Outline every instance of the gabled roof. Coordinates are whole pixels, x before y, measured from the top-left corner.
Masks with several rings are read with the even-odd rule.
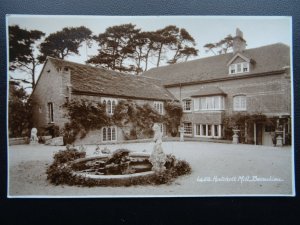
[[[70,70],[71,76],[71,84],[73,93],[90,95],[94,95],[113,96],[133,98],[139,99],[160,100],[175,100],[175,97],[162,86],[160,85],[160,81],[156,80],[156,79],[133,75],[129,75],[109,70],[76,63],[58,59],[48,57],[47,61],[50,61],[55,67],[59,68],[66,67]]]
[[[218,95],[226,95],[221,89],[215,86],[205,86],[201,88],[192,94],[191,93],[191,97],[209,96]]]
[[[242,58],[245,62],[249,62],[252,60],[250,59],[239,52],[235,54],[230,61],[226,64],[227,66],[231,65],[233,61],[239,57]]]
[[[144,76],[161,79],[163,85],[167,85],[180,84],[226,78],[229,76],[227,65],[234,56],[232,52],[225,54],[209,57],[171,65],[151,69],[141,74]],[[247,74],[254,74],[265,73],[282,70],[285,66],[290,66],[290,50],[288,46],[281,43],[274,44],[252,49],[244,50],[241,54],[251,60],[255,61],[250,70]]]

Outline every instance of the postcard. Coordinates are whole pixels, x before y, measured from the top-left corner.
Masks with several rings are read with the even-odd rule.
[[[171,197],[248,196],[295,196],[293,110],[292,18],[282,16],[102,16],[8,15],[6,19],[7,28],[8,126],[8,198],[52,198]]]

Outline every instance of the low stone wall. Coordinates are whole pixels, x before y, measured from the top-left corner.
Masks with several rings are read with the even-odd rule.
[[[20,145],[29,144],[30,142],[30,138],[28,137],[22,137],[18,138],[9,138],[9,145]],[[44,139],[46,141],[52,138],[51,136],[42,136]]]
[[[27,137],[22,137],[18,138],[9,138],[9,145],[19,145],[28,144],[29,142],[29,138]]]

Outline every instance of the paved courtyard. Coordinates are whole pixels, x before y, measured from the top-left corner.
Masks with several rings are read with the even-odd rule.
[[[116,187],[85,187],[61,185],[57,186],[50,184],[46,179],[46,170],[53,160],[53,154],[61,149],[66,149],[62,146],[50,146],[40,145],[36,146],[28,145],[19,145],[9,146],[9,181],[8,194],[12,197],[46,197],[77,196],[88,197],[149,196],[200,196],[261,195],[293,195],[292,147],[286,147],[280,148],[274,147],[247,145],[238,144],[238,145],[219,143],[195,142],[163,142],[163,148],[165,152],[174,154],[177,158],[184,159],[189,162],[192,168],[192,173],[178,178],[171,184],[154,186],[150,185],[146,186]],[[154,143],[132,143],[128,144],[106,145],[112,151],[119,148],[125,148],[134,151],[144,151],[151,153]],[[93,156],[96,146],[87,146],[87,156]],[[106,146],[102,145],[101,150]]]

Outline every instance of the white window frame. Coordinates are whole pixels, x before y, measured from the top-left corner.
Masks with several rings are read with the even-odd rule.
[[[153,106],[156,111],[160,114],[163,115],[164,113],[164,103],[161,101],[154,101]]]
[[[192,110],[192,99],[183,99],[182,101],[183,107],[183,111],[186,112],[191,112]],[[189,102],[189,110],[187,106],[188,104],[187,103]]]
[[[193,127],[192,129],[193,125],[192,127],[192,122],[185,122],[183,123],[184,131],[184,135],[187,136],[192,136],[193,134],[193,130],[192,132]],[[191,131],[187,132],[187,129],[186,125],[188,124],[190,124],[190,128],[189,126],[188,129]]]
[[[239,63],[231,64],[229,67],[229,74],[235,74],[246,73],[250,72],[250,66],[249,62],[243,62]],[[238,71],[238,68],[240,68],[240,71]],[[245,70],[247,71],[244,71]]]
[[[215,111],[224,110],[225,106],[225,100],[224,96],[217,95],[215,96],[205,96],[197,98],[194,99],[195,103],[197,101],[198,105],[194,103],[195,107],[194,106],[194,111]],[[218,107],[216,107],[217,105],[218,103]]]
[[[221,128],[222,128],[221,124],[195,124],[194,127],[194,132],[195,132],[194,136],[197,137],[214,138],[221,138]],[[217,126],[218,131],[218,135],[215,134],[215,126]],[[210,135],[208,135],[209,128],[210,126]]]
[[[247,97],[244,95],[235,95],[237,96],[233,96],[233,111],[246,111],[247,109]]]
[[[103,127],[102,130],[102,141],[105,142],[112,142],[117,141],[117,127],[115,126],[109,126],[107,127]],[[113,134],[114,131],[114,136]]]
[[[114,114],[115,106],[116,106],[118,102],[117,99],[113,98],[102,98],[102,103],[103,105],[105,101],[106,111],[106,112],[108,115],[112,115]],[[107,103],[109,102],[110,104]]]

